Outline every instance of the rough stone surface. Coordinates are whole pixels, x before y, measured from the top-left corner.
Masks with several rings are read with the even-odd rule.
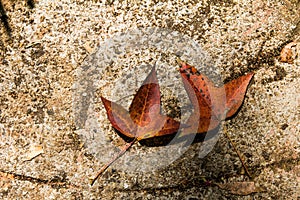
[[[178,2],[132,1],[106,1],[101,3],[97,1],[72,0],[50,1],[43,0],[35,1],[35,8],[31,9],[26,6],[26,1],[14,1],[2,0],[7,13],[13,36],[8,36],[2,24],[0,28],[0,199],[251,199],[300,199],[300,127],[299,123],[300,113],[300,83],[300,29],[299,24],[300,2],[295,0],[255,1],[182,1]],[[121,159],[109,168],[92,188],[88,181],[115,151],[92,149],[83,137],[84,133],[78,125],[73,109],[73,99],[77,89],[74,85],[80,78],[80,70],[105,41],[114,35],[122,33],[128,30],[143,27],[159,27],[177,31],[195,40],[209,56],[225,82],[251,71],[256,73],[247,93],[243,107],[234,119],[225,121],[217,143],[209,154],[203,158],[198,157],[200,143],[193,145],[175,161],[163,168],[145,173],[131,170],[125,171],[116,166],[123,164]],[[117,62],[112,64],[114,70],[106,70],[106,83],[93,85],[96,90],[94,113],[103,123],[98,124],[103,130],[103,143],[112,142],[116,144],[121,143],[106,119],[102,104],[97,98],[100,93],[115,100],[123,99],[125,92],[113,97],[110,87],[131,69],[131,65],[144,66],[153,65],[157,59],[162,57],[159,70],[163,74],[165,65],[175,66],[175,55],[161,54],[150,49],[126,55]],[[233,195],[213,184],[245,181],[249,180],[234,149],[226,137],[225,132],[229,134],[241,154],[253,177],[253,181],[263,192],[242,196]],[[147,147],[137,144],[127,153],[139,153],[141,164],[148,153],[156,151],[156,147]],[[288,62],[283,62],[281,51],[285,46],[289,47],[291,57]],[[41,146],[43,151],[28,161],[28,155],[36,155],[32,152],[33,146]],[[130,90],[132,95],[144,78],[140,77]],[[163,88],[162,92],[166,100],[171,92]],[[130,96],[121,101],[126,105],[131,100]],[[198,65],[187,57],[182,57],[191,64]]]

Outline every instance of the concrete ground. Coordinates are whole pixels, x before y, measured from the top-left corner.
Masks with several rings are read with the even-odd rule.
[[[35,1],[35,9],[26,6],[26,1],[2,0],[8,16],[12,32],[10,37],[1,23],[0,30],[0,199],[225,199],[300,199],[300,127],[299,123],[300,113],[300,26],[300,2],[295,0],[255,1],[239,0],[163,2],[147,1],[106,1],[101,3],[94,0]],[[115,146],[121,146],[122,142],[110,126],[99,98],[100,93],[111,100],[120,100],[126,107],[147,73],[148,64],[152,65],[159,59],[158,74],[165,80],[163,76],[175,67],[176,52],[158,52],[154,49],[137,49],[113,59],[109,49],[102,51],[110,38],[134,28],[158,27],[177,31],[195,41],[207,55],[195,56],[183,53],[182,58],[191,64],[220,75],[225,82],[252,71],[256,73],[248,89],[243,106],[235,117],[222,123],[222,130],[212,150],[205,156],[201,156],[201,143],[192,144],[185,152],[178,152],[178,156],[169,163],[159,168],[152,167],[163,160],[148,159],[153,153],[163,151],[165,147],[149,147],[135,144],[124,157],[112,165],[94,185],[90,186],[89,181],[106,161],[117,152]],[[229,135],[240,153],[254,179],[249,179],[244,170],[237,154],[225,134]],[[162,85],[163,106],[166,111],[173,93]],[[214,70],[199,64],[196,59],[207,58],[208,54]],[[143,75],[134,77],[134,84],[125,82],[134,74],[138,74],[135,70],[140,70]],[[93,72],[91,78],[100,80],[94,82],[88,82],[89,70]],[[254,182],[255,186],[247,186],[243,188],[241,182],[246,184]],[[166,80],[166,86],[177,84]],[[93,93],[83,93],[90,87]],[[122,79],[126,87],[118,84]],[[101,52],[108,56],[103,59]],[[102,66],[106,61],[108,66]]]

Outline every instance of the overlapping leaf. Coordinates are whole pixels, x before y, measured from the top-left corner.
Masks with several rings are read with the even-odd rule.
[[[181,66],[180,71],[182,78],[183,83],[191,102],[195,110],[186,123],[186,124],[190,126],[182,131],[182,135],[186,135],[192,133],[202,133],[207,132],[216,128],[222,120],[233,116],[237,112],[239,108],[242,104],[247,87],[254,73],[250,73],[244,76],[242,76],[228,83],[221,87],[216,87],[210,79],[204,75],[198,72],[196,68],[187,64],[184,62],[180,61]]]

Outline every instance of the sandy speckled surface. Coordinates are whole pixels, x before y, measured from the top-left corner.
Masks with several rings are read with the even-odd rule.
[[[107,1],[103,4],[96,1],[77,1],[73,0],[51,1],[43,0],[35,1],[35,9],[29,9],[23,1],[2,0],[7,13],[13,36],[9,37],[1,23],[0,32],[0,199],[205,199],[300,199],[300,128],[299,124],[300,86],[299,2],[290,0],[266,2],[261,0],[253,1],[201,1],[197,3],[193,1],[181,1],[177,3],[121,1]],[[244,104],[236,117],[223,123],[223,126],[241,152],[257,186],[264,191],[244,196],[234,195],[209,183],[223,183],[241,181],[249,181],[236,154],[225,135],[221,134],[212,151],[203,158],[198,158],[200,143],[192,145],[178,159],[159,170],[134,171],[121,169],[129,155],[136,155],[139,162],[146,166],[154,166],[156,161],[147,159],[147,155],[157,151],[162,147],[148,147],[136,144],[125,157],[109,168],[92,188],[88,181],[117,149],[113,144],[122,144],[107,121],[101,102],[98,97],[101,94],[113,100],[120,100],[124,106],[128,106],[134,92],[142,82],[150,67],[158,60],[158,73],[163,80],[171,80],[165,73],[176,73],[175,54],[148,49],[138,50],[123,55],[104,69],[93,65],[98,59],[97,54],[110,37],[134,28],[158,27],[179,32],[194,40],[208,55],[213,67],[197,66],[209,73],[218,73],[225,82],[254,70],[255,75],[246,95]],[[87,113],[98,122],[94,137],[88,136],[85,127],[92,127],[90,121],[79,121],[75,103],[79,93],[77,84],[83,75],[82,69],[100,69],[98,76],[106,77],[92,84],[95,97],[86,95],[93,105]],[[290,63],[281,62],[280,51],[293,40]],[[173,80],[162,83],[163,100],[172,102],[173,93],[168,88],[177,77]],[[120,79],[130,86],[129,78],[135,83],[128,90],[114,89]],[[182,55],[182,59],[194,65],[199,65],[193,56]],[[40,154],[28,161],[34,147],[41,148]],[[132,75],[132,69],[141,70],[141,76]],[[163,108],[169,108],[165,102]]]

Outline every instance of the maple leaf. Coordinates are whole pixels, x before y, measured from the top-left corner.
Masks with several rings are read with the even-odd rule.
[[[177,132],[180,126],[180,122],[177,121],[170,117],[161,114],[161,108],[160,91],[158,81],[156,75],[155,67],[153,67],[150,74],[147,77],[135,95],[133,100],[130,106],[128,111],[120,105],[109,100],[101,96],[102,101],[106,110],[108,118],[114,128],[118,131],[120,135],[133,140],[126,144],[119,153],[112,160],[102,167],[95,178],[91,182],[92,185],[102,172],[108,167],[119,157],[126,152],[126,150],[132,146],[136,140],[139,141],[151,138],[162,136],[171,135]]]
[[[227,191],[232,194],[244,196],[244,195],[248,195],[254,193],[261,192],[265,192],[265,189],[262,188],[255,185],[255,183],[251,181],[247,181],[245,182],[238,182],[226,183],[222,184],[216,183],[214,184],[216,185],[220,188]]]
[[[135,95],[133,100],[129,108],[129,112],[121,106],[113,102],[108,100],[101,96],[102,101],[107,112],[108,119],[109,119],[113,127],[126,137],[134,139],[141,140],[175,133],[179,129],[180,123],[172,118],[161,114],[161,108],[160,91],[156,75],[155,68],[154,66],[152,70]]]
[[[244,76],[242,76],[228,83],[221,87],[215,87],[214,83],[207,77],[203,74],[199,73],[195,67],[191,66],[180,60],[177,61],[182,65],[179,69],[185,89],[194,108],[194,111],[189,118],[186,124],[190,126],[184,129],[181,134],[181,136],[188,135],[192,133],[204,133],[217,128],[222,120],[232,117],[238,110],[242,104],[249,83],[253,76],[253,73],[250,73]]]

